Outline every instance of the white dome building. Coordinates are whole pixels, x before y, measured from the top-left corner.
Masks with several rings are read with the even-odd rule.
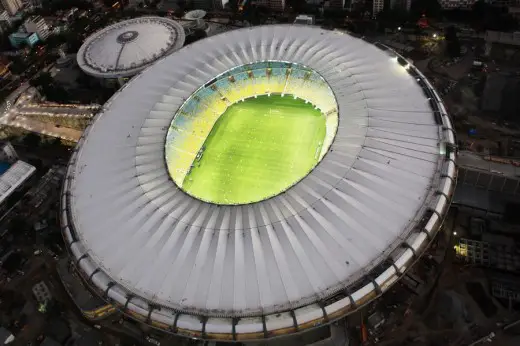
[[[160,17],[141,17],[120,22],[109,26],[91,35],[83,44],[77,54],[78,66],[86,73],[97,78],[115,79],[134,76],[157,61],[182,47],[185,40],[184,28],[176,21]]]
[[[84,133],[70,161],[62,195],[62,220],[64,239],[83,279],[98,291],[99,295],[133,318],[161,330],[194,338],[225,341],[256,341],[297,333],[337,320],[359,309],[390,289],[414,263],[435,237],[449,208],[456,177],[453,129],[442,100],[425,77],[389,48],[375,46],[352,36],[308,26],[274,25],[232,31],[196,42],[157,62],[115,94]],[[216,119],[229,104],[264,93],[281,90],[317,106],[326,118],[332,117],[326,150],[313,170],[285,191],[254,203],[230,205],[211,203],[192,196],[179,187],[173,174],[184,174],[201,148],[205,134],[200,124]],[[128,27],[111,35],[110,43],[128,31]]]

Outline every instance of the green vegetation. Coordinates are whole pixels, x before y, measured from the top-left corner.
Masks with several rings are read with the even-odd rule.
[[[260,96],[230,106],[217,122],[205,142],[203,155],[183,181],[183,189],[190,194],[203,200],[219,204],[242,204],[259,201],[280,193],[304,177],[316,164],[326,132],[325,117],[311,105],[289,96]]]

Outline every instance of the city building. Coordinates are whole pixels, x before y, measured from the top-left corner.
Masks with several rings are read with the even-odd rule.
[[[40,41],[38,34],[33,32],[34,33],[20,32],[16,32],[9,35],[9,40],[11,44],[14,48],[20,48],[24,46],[28,46],[31,47],[33,46]]]
[[[484,233],[480,239],[476,239],[460,238],[458,243],[455,247],[457,257],[464,262],[475,264],[481,266],[500,270],[508,272],[520,273],[520,255],[513,239],[509,237],[488,233]]]
[[[0,22],[4,25],[8,27],[11,27],[12,23],[12,19],[8,12],[5,10],[1,12],[0,13]]]
[[[122,85],[124,78],[132,77],[157,61],[182,47],[185,41],[184,27],[176,21],[161,17],[139,17],[114,24],[99,31],[87,38],[77,53],[77,61],[80,68],[86,73],[92,76],[105,79],[119,80]]]
[[[50,35],[50,30],[44,18],[40,16],[32,16],[25,20],[24,24],[23,25],[25,29],[28,33],[37,33],[38,37],[43,41]]]
[[[384,9],[385,5],[385,0],[373,0],[372,5],[372,15],[375,16]]]
[[[0,147],[0,162],[14,163],[14,162],[18,160],[18,156],[14,148],[10,142],[5,142],[7,143],[3,143]]]
[[[285,0],[258,0],[256,3],[259,5],[266,7],[276,12],[283,12],[285,9]]]
[[[298,15],[295,19],[294,24],[315,25],[315,17],[312,15]]]
[[[4,208],[4,202],[15,192],[20,189],[29,178],[35,173],[36,169],[35,167],[23,161],[19,160],[12,165],[7,162],[0,163],[0,208]]]
[[[454,130],[439,94],[414,65],[385,45],[373,45],[348,34],[307,26],[272,25],[236,30],[190,44],[147,68],[116,93],[84,132],[70,160],[61,195],[61,221],[63,237],[78,276],[92,292],[137,323],[154,327],[154,331],[213,341],[259,341],[313,330],[350,314],[387,292],[421,256],[440,229],[455,188],[456,162]],[[248,99],[274,97],[303,101],[326,118],[322,145],[311,155],[317,160],[315,168],[293,183],[253,201],[209,201],[186,192],[184,180],[203,153],[205,140],[217,120],[229,106]],[[135,38],[135,33],[122,36],[123,40]]]
[[[23,6],[23,4],[21,0],[1,0],[1,4],[4,9],[12,16],[16,14]]]
[[[42,8],[43,6],[42,0],[23,0],[23,2],[27,8]]]
[[[489,282],[490,280],[491,292],[492,296],[498,299],[512,303],[520,303],[520,284],[518,278],[518,276],[505,273],[497,272],[493,272],[490,276]]]
[[[518,6],[520,5],[520,1],[518,0],[486,0],[486,2],[492,5],[499,7],[509,8],[511,7]]]

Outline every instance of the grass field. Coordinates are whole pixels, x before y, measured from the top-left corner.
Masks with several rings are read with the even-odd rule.
[[[202,158],[195,162],[194,166],[183,182],[183,189],[190,194],[203,200],[219,204],[241,204],[259,201],[279,193],[305,176],[316,164],[326,132],[325,120],[321,113],[311,105],[289,96],[263,96],[256,98],[252,98],[230,106],[217,122],[205,142],[205,148]]]

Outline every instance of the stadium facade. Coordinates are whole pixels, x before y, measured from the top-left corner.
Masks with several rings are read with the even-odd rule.
[[[81,276],[100,296],[131,317],[160,330],[189,337],[225,341],[263,340],[305,331],[337,320],[364,306],[392,287],[420,256],[437,233],[448,210],[456,181],[455,137],[450,119],[437,92],[421,73],[388,47],[379,47],[349,35],[306,26],[277,25],[235,30],[197,42],[157,62],[118,91],[83,134],[71,159],[63,188],[61,214],[64,239]],[[270,92],[281,87],[319,107],[325,117],[336,113],[339,121],[336,131],[327,135],[332,142],[315,168],[307,176],[282,193],[254,204],[219,205],[202,201],[183,192],[167,168],[168,131],[189,131],[213,124],[225,107],[239,99]],[[186,143],[181,140],[173,146],[187,153],[171,162],[183,165],[196,157],[204,141]],[[330,89],[336,101],[322,106],[317,85]],[[294,73],[290,66],[304,66],[321,78],[309,78],[307,74]],[[182,115],[195,120],[172,130],[172,122]],[[207,113],[207,103],[221,107]],[[205,94],[192,97],[203,89]],[[243,72],[245,78],[234,78]]]
[[[185,35],[183,27],[177,22],[167,18],[150,16],[135,18],[119,22],[102,29],[88,37],[80,48],[77,54],[77,61],[80,68],[86,73],[97,78],[116,79],[132,77],[165,56],[179,49],[184,45]]]

